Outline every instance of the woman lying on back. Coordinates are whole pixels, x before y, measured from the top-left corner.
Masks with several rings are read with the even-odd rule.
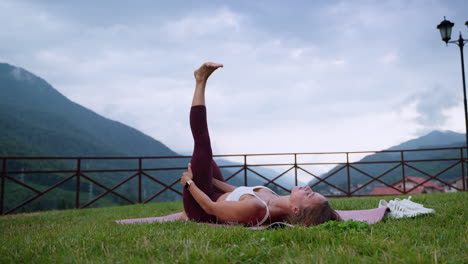
[[[318,193],[312,191],[310,187],[294,187],[290,195],[280,196],[265,186],[245,187],[235,187],[224,182],[224,179],[219,168],[213,159],[208,129],[205,102],[205,91],[207,80],[212,73],[224,65],[213,63],[205,63],[194,72],[196,84],[190,115],[190,123],[195,145],[191,162],[188,167],[188,171],[183,173],[180,181],[184,188],[183,196],[184,210],[187,218],[199,222],[214,222],[229,223],[234,222],[249,225],[258,225],[276,222],[285,222],[307,226],[320,224],[332,220],[340,221],[340,217],[331,207],[326,198]]]

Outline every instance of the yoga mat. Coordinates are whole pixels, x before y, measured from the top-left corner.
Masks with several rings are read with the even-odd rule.
[[[378,222],[382,220],[385,214],[388,210],[387,206],[386,207],[379,208],[364,210],[336,210],[336,211],[340,216],[343,220],[347,220],[362,221],[366,222],[369,224],[373,224]]]
[[[169,215],[157,217],[139,218],[131,219],[117,220],[114,222],[121,224],[127,224],[144,223],[163,222],[168,222],[175,221],[184,213],[180,212],[178,213],[177,213]]]
[[[364,210],[336,210],[343,220],[348,220],[363,221],[372,224],[376,223],[382,220],[385,214],[388,209],[386,206],[381,208],[372,209]],[[160,222],[169,222],[177,220],[182,214],[182,212],[158,217],[141,218],[118,220],[114,222],[121,224],[149,223]],[[287,224],[274,223],[267,226],[259,227],[249,227],[253,229],[276,228]],[[229,226],[228,224],[223,226]]]

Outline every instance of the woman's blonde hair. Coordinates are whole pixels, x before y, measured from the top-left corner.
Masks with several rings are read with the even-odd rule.
[[[302,207],[300,214],[291,216],[289,217],[288,222],[292,224],[302,225],[306,226],[317,225],[324,223],[328,221],[341,221],[342,219],[334,209],[332,209],[328,201],[326,201],[317,206],[311,207]]]

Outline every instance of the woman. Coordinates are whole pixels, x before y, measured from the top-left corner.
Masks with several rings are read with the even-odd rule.
[[[190,115],[190,124],[195,144],[191,162],[187,172],[183,173],[180,181],[184,188],[183,196],[184,210],[187,218],[199,222],[215,222],[228,223],[232,222],[250,225],[258,225],[276,222],[286,222],[308,226],[320,224],[332,220],[340,220],[339,216],[330,206],[326,198],[319,194],[312,191],[310,187],[293,187],[291,195],[280,196],[265,186],[247,187],[235,187],[224,182],[220,170],[212,157],[212,152],[208,130],[205,103],[205,90],[208,78],[212,73],[224,65],[215,63],[205,63],[194,72],[196,84]]]

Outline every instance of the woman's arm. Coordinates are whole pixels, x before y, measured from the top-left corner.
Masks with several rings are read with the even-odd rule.
[[[227,222],[237,222],[242,223],[255,224],[262,219],[266,212],[265,206],[257,199],[249,199],[238,202],[230,201],[214,202],[202,191],[197,186],[193,181],[188,190],[193,197],[206,213],[216,216],[220,220]],[[188,171],[183,173],[181,179],[181,183],[184,187],[187,181],[192,180],[193,176],[191,172],[191,168],[189,165]]]
[[[214,187],[221,191],[226,192],[232,192],[236,187],[232,185],[226,183],[222,181],[218,180],[214,178],[213,177],[212,182]]]
[[[180,182],[185,189],[187,182],[192,181],[190,185],[189,189],[188,189],[191,194],[193,197],[202,208],[205,212],[209,212],[213,202],[202,190],[200,190],[192,180],[193,176],[191,168],[191,164],[189,162],[188,167],[188,171],[183,173]]]
[[[192,183],[189,188],[190,192],[194,198],[203,209],[207,213],[215,216],[220,220],[226,222],[234,222],[250,224],[257,224],[264,216],[266,212],[265,206],[257,199],[249,199],[238,202],[232,201],[213,202],[206,194],[197,187],[195,183]]]
[[[217,189],[223,192],[231,192],[238,187],[226,183],[217,179],[213,178],[212,181],[213,186]],[[193,176],[191,169],[191,165],[189,162],[188,167],[188,171],[183,173],[183,178],[184,176],[188,177],[184,183],[181,183],[184,185],[186,181],[190,180],[194,177]]]

